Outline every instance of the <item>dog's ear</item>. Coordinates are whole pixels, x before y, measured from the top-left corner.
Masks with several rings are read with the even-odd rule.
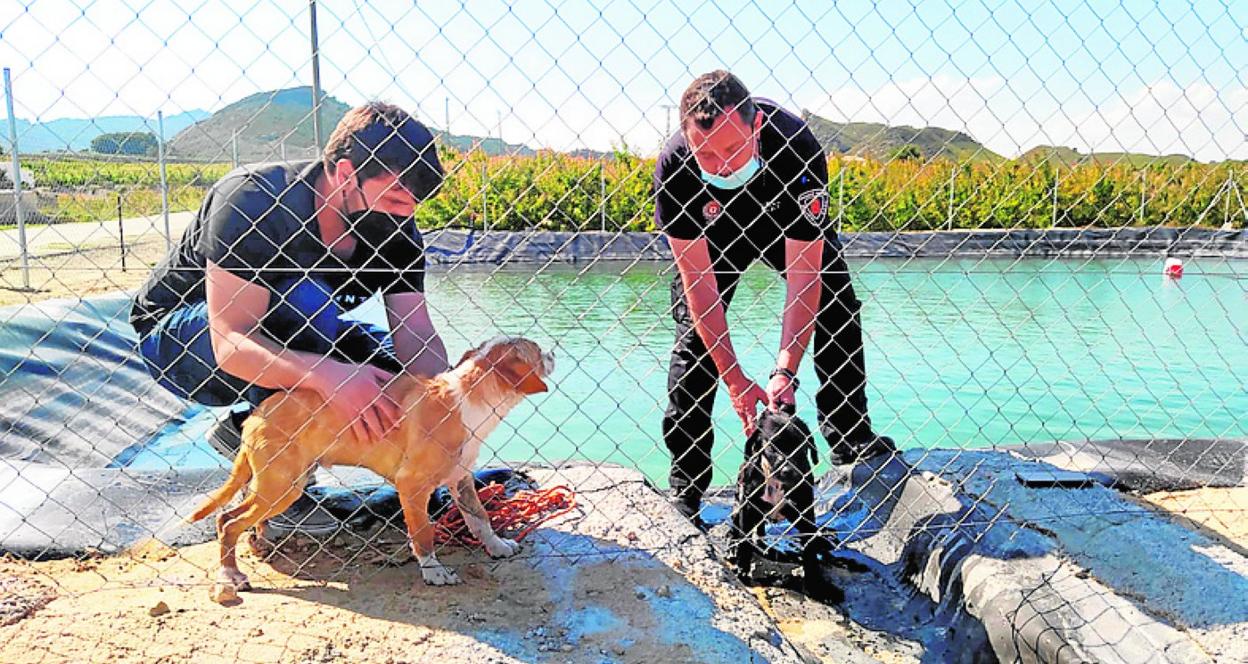
[[[471,348],[464,352],[464,353],[459,360],[453,367],[457,367],[461,365],[465,362],[476,353],[476,348]]]
[[[495,371],[510,385],[523,394],[529,395],[548,391],[548,387],[535,369],[520,361],[513,359],[494,367]]]

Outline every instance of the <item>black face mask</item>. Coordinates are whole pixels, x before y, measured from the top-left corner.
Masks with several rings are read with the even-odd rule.
[[[403,228],[410,217],[369,210],[364,210],[347,214],[347,228],[349,233],[359,241],[364,249],[370,251],[376,251],[396,235],[403,233]]]

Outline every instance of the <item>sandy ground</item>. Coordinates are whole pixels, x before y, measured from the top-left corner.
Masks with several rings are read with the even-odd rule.
[[[711,545],[633,471],[615,470],[611,479],[600,469],[586,468],[543,480],[576,485],[582,510],[534,533],[518,558],[494,563],[478,550],[449,549],[440,557],[458,568],[465,584],[448,588],[425,587],[407,556],[402,531],[376,532],[367,546],[356,536],[341,535],[327,545],[306,539],[286,541],[266,563],[242,546],[240,563],[256,588],[233,607],[211,603],[207,591],[217,547],[210,543],[174,549],[150,541],[121,556],[33,563],[9,560],[0,562],[0,594],[10,589],[8,602],[0,602],[0,624],[9,613],[17,620],[0,628],[0,662],[116,661],[385,662],[679,662],[802,661],[802,655],[784,639],[748,589],[740,585],[712,555]]]
[[[1227,540],[1248,551],[1248,487],[1231,487],[1227,488],[1207,488],[1187,491],[1154,493],[1143,496],[1144,500],[1190,522],[1189,526],[1198,526]]]
[[[51,246],[42,248],[48,253],[31,259],[29,263],[29,276],[30,290],[24,290],[20,263],[15,259],[0,260],[0,306],[28,303],[57,298],[84,298],[94,295],[136,288],[145,281],[153,265],[166,255],[165,239],[154,235],[147,235],[130,245],[126,257],[127,270],[121,271],[120,249],[116,245],[102,246],[75,252],[70,246],[61,247]]]

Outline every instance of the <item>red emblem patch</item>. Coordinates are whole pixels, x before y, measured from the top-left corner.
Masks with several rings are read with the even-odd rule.
[[[819,223],[825,218],[827,206],[827,192],[821,189],[812,189],[801,194],[798,198],[798,202],[801,208],[802,215],[808,220],[812,222]]]
[[[718,201],[712,200],[704,205],[702,212],[705,220],[709,222],[713,221],[721,215],[723,211],[723,206]]]

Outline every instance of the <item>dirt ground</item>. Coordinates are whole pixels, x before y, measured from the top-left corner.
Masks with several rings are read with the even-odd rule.
[[[1144,500],[1156,506],[1217,534],[1244,549],[1248,549],[1248,487],[1230,487],[1226,488],[1211,488],[1174,492],[1159,492],[1143,496]]]
[[[458,570],[465,584],[453,587],[426,587],[409,558],[403,533],[392,528],[375,534],[367,547],[359,537],[343,535],[326,544],[303,538],[286,542],[266,563],[242,545],[239,564],[255,586],[236,606],[221,606],[208,599],[217,546],[211,542],[177,549],[149,541],[120,556],[40,562],[0,560],[0,625],[0,662],[124,661],[365,662],[701,662],[748,661],[799,662],[803,660],[748,591],[713,557],[710,544],[633,471],[611,471],[632,478],[626,482],[591,468],[542,480],[543,485],[567,483],[577,488],[580,510],[533,533],[518,558],[495,562],[476,550],[448,549],[439,556]]]
[[[57,298],[77,298],[136,288],[144,282],[152,268],[166,253],[164,238],[152,235],[139,239],[129,246],[126,258],[126,271],[121,270],[120,251],[116,245],[101,246],[74,252],[72,247],[46,247],[44,255],[30,258],[29,265],[30,290],[22,290],[22,273],[17,259],[0,260],[0,306],[22,304]]]

